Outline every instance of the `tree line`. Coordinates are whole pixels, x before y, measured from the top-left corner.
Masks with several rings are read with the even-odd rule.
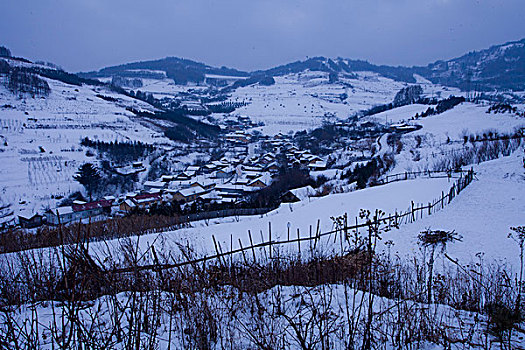
[[[108,142],[96,140],[92,140],[86,137],[81,140],[81,146],[94,148],[98,151],[107,155],[117,161],[134,161],[142,158],[155,150],[155,146],[145,143],[139,141],[127,142],[112,141]]]
[[[10,69],[7,75],[7,87],[11,92],[16,93],[28,93],[33,95],[44,96],[48,96],[51,90],[47,82],[36,75],[26,70],[21,68],[16,67]]]

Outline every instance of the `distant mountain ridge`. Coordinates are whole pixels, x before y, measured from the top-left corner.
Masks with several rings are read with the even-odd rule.
[[[423,68],[416,68],[416,72],[435,83],[458,87],[464,90],[476,89],[481,90],[497,90],[506,89],[518,91],[525,91],[525,39],[517,41],[510,42],[500,45],[493,46],[488,49],[478,51],[474,51],[460,57],[445,61],[437,61]]]
[[[199,82],[204,81],[205,74],[213,74],[229,76],[248,77],[249,73],[230,68],[224,67],[217,68],[195,61],[174,57],[166,57],[166,58],[150,61],[142,61],[104,68],[96,72],[79,73],[79,75],[87,77],[100,77],[116,75],[130,77],[141,77],[142,72],[132,72],[135,70],[141,70],[164,71],[167,77],[173,79],[178,84],[185,84],[189,82]]]
[[[306,60],[293,62],[265,70],[260,70],[249,72],[223,67],[218,68],[190,60],[172,57],[156,60],[131,63],[104,68],[96,72],[80,73],[83,77],[97,77],[117,75],[126,76],[139,76],[145,72],[133,72],[137,70],[163,71],[170,78],[179,84],[185,84],[189,82],[203,82],[206,74],[211,74],[240,77],[280,76],[307,70],[332,73],[334,77],[339,74],[351,75],[361,71],[372,71],[393,80],[416,84],[415,73],[434,83],[460,88],[464,90],[479,90],[483,91],[502,90],[525,91],[525,39],[494,46],[484,50],[471,52],[460,57],[445,61],[440,60],[425,66],[406,67],[402,66],[375,65],[367,61],[339,58],[313,57]]]

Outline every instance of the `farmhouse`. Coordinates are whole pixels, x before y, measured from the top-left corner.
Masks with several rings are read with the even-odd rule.
[[[92,217],[106,213],[107,214],[111,213],[111,208],[113,204],[113,201],[104,199],[98,201],[90,202],[75,201],[72,206],[60,207],[46,211],[45,216],[48,223],[54,225],[63,224]]]
[[[234,172],[233,169],[227,168],[221,168],[223,169],[219,169],[213,173],[213,177],[219,179],[224,179],[228,178],[232,176]]]
[[[318,171],[325,170],[327,169],[327,165],[326,162],[315,160],[317,161],[310,162],[308,165],[309,170],[312,171]]]
[[[285,193],[281,196],[281,199],[283,203],[291,203],[300,201],[308,198],[313,196],[315,192],[315,191],[311,186],[308,186],[304,187],[290,190]]]
[[[162,197],[160,193],[143,193],[145,194],[140,194],[130,199],[140,208],[144,208],[143,209],[148,207],[155,203],[158,203],[162,201]]]
[[[267,187],[267,185],[264,181],[262,177],[258,177],[260,178],[257,178],[248,183],[248,185],[246,186],[252,187],[263,188]]]
[[[145,209],[156,203],[162,202],[162,196],[159,191],[155,193],[147,193],[132,195],[128,195],[126,200],[120,204],[119,209],[126,212],[131,210],[137,208]]]
[[[33,228],[41,226],[44,222],[44,216],[37,214],[39,213],[25,212],[21,212],[18,216],[18,220],[21,227],[26,228]]]
[[[123,211],[128,212],[136,208],[137,206],[131,199],[127,199],[121,203],[119,207],[120,210]]]
[[[56,225],[68,223],[76,219],[72,206],[66,206],[64,207],[59,207],[54,209],[50,209],[44,213],[48,224]]]
[[[203,188],[199,185],[177,191],[172,194],[173,196],[173,200],[179,202],[186,203],[191,202],[195,200],[200,196],[209,192],[209,191]]]

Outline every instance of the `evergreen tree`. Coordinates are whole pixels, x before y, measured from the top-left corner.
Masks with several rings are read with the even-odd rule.
[[[85,188],[91,201],[92,199],[92,195],[93,191],[97,188],[101,180],[101,176],[97,168],[93,164],[89,163],[85,163],[79,168],[78,173],[74,175],[74,179],[85,187]]]
[[[11,51],[7,48],[3,46],[0,46],[0,57],[11,57]]]

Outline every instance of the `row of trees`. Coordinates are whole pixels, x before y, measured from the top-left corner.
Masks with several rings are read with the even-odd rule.
[[[448,110],[452,109],[456,106],[466,101],[464,97],[451,96],[451,97],[439,101],[435,108],[430,107],[425,111],[420,114],[422,115],[416,114],[415,119],[422,118],[433,115],[437,115],[443,113]]]
[[[29,93],[33,95],[46,96],[51,92],[50,88],[47,82],[36,75],[29,72],[25,70],[18,68],[11,68],[8,74],[7,79],[7,85],[8,89],[14,93]]]
[[[142,79],[138,78],[128,78],[120,76],[113,76],[112,78],[111,85],[121,87],[141,88],[143,85]]]
[[[114,141],[108,142],[96,140],[92,140],[86,137],[81,140],[81,146],[94,148],[100,152],[106,154],[113,160],[121,162],[134,161],[142,158],[155,150],[155,146],[138,141],[130,142],[124,142]]]

